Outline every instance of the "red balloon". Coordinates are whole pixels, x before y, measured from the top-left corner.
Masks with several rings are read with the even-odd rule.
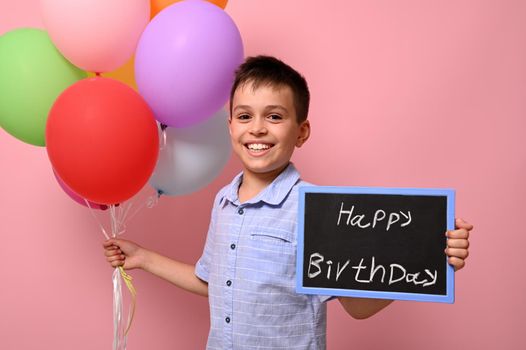
[[[72,85],[61,94],[51,108],[46,127],[46,144],[48,155],[53,167],[64,182],[79,195],[93,202],[104,204],[116,204],[130,198],[144,186],[153,171],[158,157],[159,143],[157,127],[152,111],[142,97],[130,87],[113,79],[97,77],[82,80]]]

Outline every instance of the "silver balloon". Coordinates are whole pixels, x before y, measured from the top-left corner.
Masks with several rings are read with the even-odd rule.
[[[229,160],[231,153],[231,144],[227,124],[227,112],[223,108],[206,121],[197,125],[185,128],[165,128],[166,143],[161,148],[157,165],[149,181],[150,185],[163,195],[183,195],[199,190],[213,181],[219,174]],[[164,143],[161,134],[161,144]]]

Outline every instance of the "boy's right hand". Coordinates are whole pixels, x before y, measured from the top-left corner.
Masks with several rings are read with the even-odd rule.
[[[114,267],[122,266],[126,269],[142,268],[144,263],[144,249],[135,243],[130,241],[112,238],[104,242],[103,245],[108,262]]]

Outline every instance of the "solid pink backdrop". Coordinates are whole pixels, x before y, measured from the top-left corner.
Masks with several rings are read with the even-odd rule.
[[[247,55],[270,54],[278,56],[302,72],[309,82],[312,96],[310,115],[313,131],[310,141],[293,158],[306,180],[319,184],[342,185],[418,187],[449,187],[457,189],[457,214],[475,225],[467,268],[457,274],[455,305],[398,301],[372,319],[357,322],[346,315],[336,301],[329,304],[328,341],[329,350],[366,349],[524,349],[525,283],[522,252],[526,239],[521,225],[526,194],[526,144],[524,140],[526,107],[526,1],[326,1],[230,0],[226,9],[241,30]],[[111,271],[104,260],[101,245],[103,237],[88,211],[68,198],[56,184],[45,150],[24,144],[2,131],[0,135],[1,192],[0,207],[0,349],[110,349],[112,340]],[[138,304],[128,349],[204,349],[209,324],[207,300],[184,292],[140,271],[132,271],[138,291]],[[191,264],[199,257],[204,242],[212,200],[216,191],[241,169],[234,158],[214,183],[194,195],[162,199],[157,207],[145,210],[131,223],[125,237]],[[0,6],[0,33],[21,26],[42,26],[37,1],[1,1]]]

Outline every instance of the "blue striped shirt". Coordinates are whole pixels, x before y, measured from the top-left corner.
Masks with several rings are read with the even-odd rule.
[[[296,236],[298,201],[298,187],[303,184],[295,167],[291,164],[266,188],[254,198],[241,204],[238,197],[238,189],[242,179],[242,172],[216,195],[212,211],[211,220],[203,255],[196,264],[195,274],[208,284],[211,325],[206,349],[326,349],[326,297],[321,296],[296,294],[295,290]]]

